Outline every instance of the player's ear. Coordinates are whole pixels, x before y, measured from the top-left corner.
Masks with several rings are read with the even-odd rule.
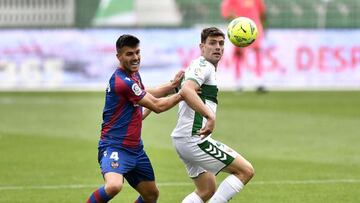
[[[200,43],[199,46],[200,49],[202,50],[204,46],[204,43]]]
[[[116,48],[116,50],[117,54],[116,55],[118,59],[122,54],[124,50],[124,47],[120,47],[122,48]]]
[[[121,48],[116,50],[117,52],[116,56],[120,61],[120,59],[124,52],[124,50],[125,49]]]

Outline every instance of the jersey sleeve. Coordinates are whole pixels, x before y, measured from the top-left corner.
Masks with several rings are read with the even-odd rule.
[[[135,104],[139,101],[145,96],[146,92],[143,88],[142,88],[133,80],[129,78],[121,79],[122,78],[117,78],[118,80],[118,85],[116,85],[117,91],[118,92],[122,94],[125,97],[132,103]]]
[[[136,82],[132,81],[131,86],[131,90],[128,90],[127,92],[127,96],[130,101],[135,104],[136,103],[142,99],[145,95],[146,93]]]
[[[206,82],[210,76],[211,72],[211,68],[209,64],[204,60],[196,60],[192,62],[189,67],[185,72],[184,81],[188,80],[192,80],[194,81],[200,86]]]

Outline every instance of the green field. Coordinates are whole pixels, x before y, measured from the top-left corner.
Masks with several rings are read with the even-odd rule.
[[[327,203],[360,202],[360,92],[272,92],[260,95],[252,92],[238,93],[228,92],[220,94],[216,127],[213,137],[231,146],[252,162],[256,171],[255,177],[238,196],[230,202],[289,203]],[[103,183],[97,163],[97,143],[99,135],[104,97],[103,93],[95,92],[61,92],[49,93],[39,92],[17,93],[1,92],[0,97],[0,202],[9,203],[29,202],[34,203],[76,203],[85,202],[91,192]],[[143,136],[146,149],[153,163],[160,191],[159,203],[180,203],[182,198],[193,190],[193,186],[174,150],[169,135],[176,122],[176,109],[162,114],[152,114],[144,121]],[[125,203],[134,201],[138,195],[127,185],[123,190],[112,202]],[[218,175],[218,182],[226,176]]]

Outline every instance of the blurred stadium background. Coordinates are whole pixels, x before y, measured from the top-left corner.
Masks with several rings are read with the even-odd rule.
[[[89,28],[99,25],[110,25],[119,26],[123,25],[134,26],[146,26],[157,27],[162,26],[189,27],[199,24],[221,24],[225,23],[219,14],[221,0],[199,0],[195,1],[187,0],[159,0],[155,2],[151,2],[144,0],[75,0],[2,0],[0,3],[0,24],[2,28],[55,28],[59,27],[74,28]],[[360,17],[358,11],[360,7],[360,2],[353,0],[265,0],[267,7],[269,21],[268,25],[272,28],[360,28]],[[113,16],[114,20],[102,20],[112,18]],[[147,20],[142,17],[149,17]]]
[[[129,33],[139,36],[142,41],[142,76],[146,86],[154,86],[170,80],[173,73],[187,65],[190,60],[198,56],[199,33],[203,27],[216,25],[225,30],[227,23],[220,15],[220,0],[0,0],[0,167],[0,202],[8,203],[27,202],[83,202],[94,189],[102,183],[97,163],[97,147],[103,102],[103,91],[117,63],[115,56],[115,42],[120,34]],[[360,139],[359,135],[360,111],[360,0],[265,0],[267,8],[267,28],[263,51],[264,59],[261,82],[271,92],[259,95],[251,91],[242,92],[226,91],[220,94],[219,111],[215,137],[238,150],[254,164],[257,174],[242,194],[234,198],[231,202],[290,202],[294,203],[345,202],[359,202],[360,174]],[[152,115],[144,122],[143,137],[147,151],[153,162],[160,189],[160,203],[180,202],[183,196],[193,190],[190,180],[172,147],[169,135],[176,122],[176,107],[168,112],[156,116]],[[224,57],[219,65],[219,87],[223,90],[233,90],[238,88],[231,59],[232,45],[227,41]],[[242,84],[245,89],[251,90],[258,84],[254,72],[253,54],[249,52],[243,71]],[[112,202],[132,202],[137,194],[126,186],[123,192]]]
[[[74,89],[101,89],[117,62],[114,56],[114,43],[120,34],[128,32],[138,35],[142,39],[143,51],[143,69],[144,81],[150,86],[154,86],[169,79],[160,76],[170,74],[187,65],[191,59],[200,54],[197,48],[200,29],[205,26],[216,25],[225,30],[227,22],[220,16],[220,0],[159,0],[154,2],[145,0],[33,0],[1,0],[0,5],[0,26],[2,30],[0,34],[0,89]],[[360,89],[360,30],[359,1],[353,0],[336,1],[332,0],[266,0],[267,10],[266,38],[263,48],[262,77],[256,77],[254,73],[254,56],[251,51],[247,52],[245,63],[242,68],[241,85],[249,89],[261,83],[270,89]],[[235,89],[239,84],[238,79],[233,76],[235,69],[232,59],[232,45],[227,42],[227,48],[219,69],[220,87],[224,89]]]

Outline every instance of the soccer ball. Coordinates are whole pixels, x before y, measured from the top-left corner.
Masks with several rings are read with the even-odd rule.
[[[236,46],[240,47],[244,47],[248,46],[254,42],[257,36],[258,31],[256,25],[253,20],[250,19],[245,17],[239,17],[237,18],[232,20],[229,24],[227,30],[227,34],[230,41]]]

